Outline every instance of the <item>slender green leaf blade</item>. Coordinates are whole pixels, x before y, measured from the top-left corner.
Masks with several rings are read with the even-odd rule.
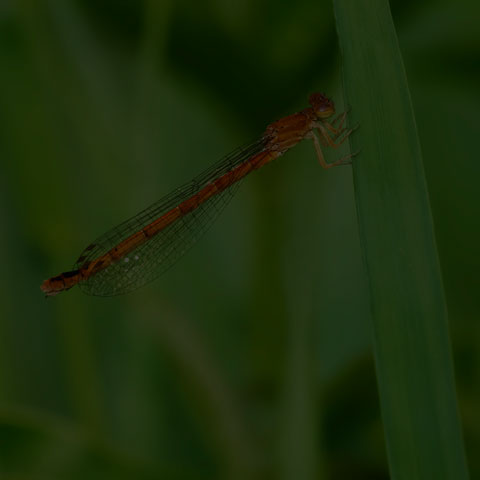
[[[361,152],[353,163],[358,218],[364,258],[368,276],[373,323],[374,349],[385,434],[392,479],[467,479],[468,475],[457,409],[452,362],[448,333],[447,314],[419,142],[404,68],[387,0],[334,0],[337,27],[344,64],[344,79],[347,101],[353,106],[350,119],[361,126],[352,137],[353,151],[361,147]]]

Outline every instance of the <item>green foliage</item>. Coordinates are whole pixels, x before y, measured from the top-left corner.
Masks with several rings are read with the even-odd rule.
[[[363,3],[347,0],[336,0],[335,9],[345,73],[346,99],[357,99],[351,120],[359,122],[366,134],[352,139],[354,149],[361,143],[362,153],[354,165],[354,173],[357,207],[363,251],[368,278],[373,325],[373,343],[387,447],[392,478],[421,479],[425,478],[452,479],[468,478],[458,417],[447,323],[447,313],[419,142],[406,77],[388,2],[383,0],[373,0]]]
[[[0,4],[0,247],[3,254],[0,278],[0,471],[2,478],[295,478],[389,478],[370,345],[368,292],[362,267],[351,168],[320,170],[311,144],[304,142],[276,163],[246,179],[235,199],[211,231],[177,266],[151,285],[129,296],[107,299],[85,297],[77,288],[46,302],[38,287],[45,278],[69,268],[81,250],[100,233],[136,213],[240,145],[258,136],[270,121],[305,107],[309,92],[321,90],[341,101],[340,61],[330,1],[166,2],[164,0],[5,2]],[[479,306],[475,283],[478,276],[478,139],[479,73],[474,66],[479,50],[475,10],[439,2],[394,2],[394,18],[406,65],[421,142],[449,308],[460,407],[472,477],[479,476],[480,404]],[[352,140],[364,148],[375,133],[363,122]],[[354,98],[347,92],[353,122],[360,114],[367,91]]]

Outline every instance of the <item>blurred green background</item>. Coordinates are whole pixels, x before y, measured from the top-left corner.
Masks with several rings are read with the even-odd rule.
[[[271,165],[249,177],[220,219],[191,252],[161,278],[131,295],[109,298],[87,297],[77,288],[47,301],[38,288],[43,279],[69,269],[83,248],[95,238],[186,181],[236,147],[258,136],[269,122],[305,107],[310,92],[324,91],[342,104],[340,61],[331,4],[328,0],[263,1],[1,0],[0,7],[0,245],[4,257],[0,277],[0,470],[3,479],[156,478],[189,479],[389,479],[370,342],[369,311],[353,199],[351,168],[320,169],[311,144],[305,142]],[[460,411],[472,478],[480,478],[480,251],[479,155],[480,45],[478,1],[392,1],[392,10],[407,71],[423,152],[448,305]],[[354,135],[369,135],[360,128]]]

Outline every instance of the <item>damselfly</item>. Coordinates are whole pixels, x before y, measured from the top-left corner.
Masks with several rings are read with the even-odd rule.
[[[130,292],[152,280],[172,266],[196,241],[210,226],[232,197],[244,177],[282,155],[303,139],[311,139],[321,166],[325,169],[348,162],[352,154],[343,157],[332,163],[325,162],[321,146],[338,147],[353,131],[344,126],[347,111],[330,120],[335,113],[334,103],[323,94],[315,93],[309,97],[310,107],[281,119],[269,125],[259,139],[234,151],[189,182],[174,191],[138,214],[105,233],[84,249],[71,271],[62,273],[43,282],[40,289],[48,296],[53,296],[78,284],[85,293],[101,296],[111,296]]]

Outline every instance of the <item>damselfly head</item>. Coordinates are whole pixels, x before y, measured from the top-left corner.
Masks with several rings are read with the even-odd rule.
[[[313,109],[316,116],[320,119],[325,119],[331,116],[335,113],[335,109],[334,102],[325,95],[321,93],[312,93],[309,98],[309,102]]]

